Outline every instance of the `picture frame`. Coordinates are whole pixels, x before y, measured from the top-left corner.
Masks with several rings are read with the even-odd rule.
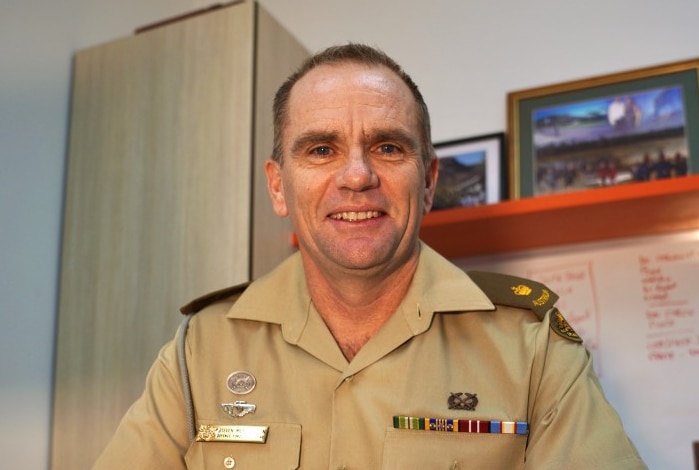
[[[699,172],[699,58],[673,63],[511,92],[507,94],[509,196],[514,199],[664,178],[676,177]]]
[[[507,178],[505,173],[506,169],[505,136],[504,132],[497,132],[433,144],[439,161],[439,175],[432,210],[440,210],[481,205],[499,202],[506,198]]]

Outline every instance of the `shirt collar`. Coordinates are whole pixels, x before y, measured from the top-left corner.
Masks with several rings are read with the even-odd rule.
[[[310,295],[307,288],[300,254],[296,253],[288,258],[272,271],[252,283],[248,287],[227,313],[227,318],[247,319],[283,325],[285,339],[292,341],[299,336],[308,321],[308,315],[311,302]]]
[[[284,325],[287,333],[293,336],[300,333],[307,321],[310,307],[310,295],[307,288],[300,254],[296,253],[288,258],[273,271],[252,283],[241,296],[228,313],[228,317],[262,321]],[[411,285],[401,305],[401,309],[407,317],[410,324],[413,317],[412,313],[419,310],[422,315],[432,315],[439,312],[458,312],[484,310],[494,310],[494,305],[469,277],[464,271],[447,260],[426,244],[421,243],[419,263]]]
[[[414,334],[418,334],[425,331],[431,323],[432,317],[437,313],[461,312],[491,310],[495,309],[494,305],[478,286],[473,282],[463,270],[447,260],[426,244],[421,243],[421,248],[419,264],[410,287],[401,305],[401,311]]]

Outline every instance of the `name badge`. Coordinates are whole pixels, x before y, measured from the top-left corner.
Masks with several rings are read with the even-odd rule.
[[[195,440],[199,442],[205,441],[232,442],[261,443],[265,443],[268,433],[268,426],[232,425],[200,425],[197,435]]]

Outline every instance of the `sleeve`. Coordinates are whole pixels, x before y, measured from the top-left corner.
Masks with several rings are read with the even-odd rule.
[[[171,470],[185,469],[184,456],[189,446],[185,403],[180,378],[175,341],[171,341],[162,348],[147,377],[144,393],[130,408],[124,416],[111,440],[94,465],[93,470],[164,468]]]
[[[619,416],[605,397],[593,368],[590,354],[582,344],[560,336],[548,327],[550,312],[543,322],[537,342],[537,354],[534,364],[530,394],[530,432],[527,445],[525,469],[565,468],[570,470],[581,469],[611,469],[618,470],[647,469],[624,430]]]

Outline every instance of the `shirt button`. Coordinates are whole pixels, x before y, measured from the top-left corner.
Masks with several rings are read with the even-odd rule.
[[[226,457],[223,462],[224,467],[227,469],[231,469],[235,467],[235,460],[231,457]]]
[[[351,376],[347,376],[345,379],[344,378],[345,382],[350,382],[354,379],[354,375],[349,375]],[[340,470],[346,470],[346,467],[341,467]]]

